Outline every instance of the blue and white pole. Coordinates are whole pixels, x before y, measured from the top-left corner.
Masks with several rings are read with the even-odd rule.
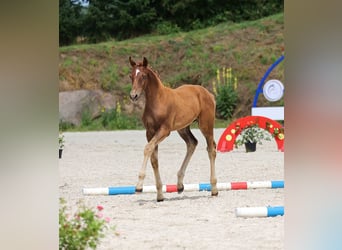
[[[272,207],[270,206],[266,206],[264,207],[245,207],[237,208],[235,209],[235,213],[237,217],[268,217],[283,216],[284,214],[284,206],[276,206]]]

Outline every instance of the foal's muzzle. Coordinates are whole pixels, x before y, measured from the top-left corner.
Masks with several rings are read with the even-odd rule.
[[[133,101],[137,101],[139,97],[139,95],[135,92],[131,92],[130,95],[130,99]]]

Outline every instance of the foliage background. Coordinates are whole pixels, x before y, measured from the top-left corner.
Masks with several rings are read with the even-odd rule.
[[[206,27],[229,21],[235,23],[250,20],[254,20],[278,13],[283,12],[284,6],[283,0],[253,0],[249,1],[229,0],[211,0],[207,1],[195,0],[130,0],[126,1],[110,0],[91,0],[87,1],[71,0],[59,0],[59,45],[68,45],[74,43],[79,36],[85,41],[93,43],[107,40],[111,38],[119,40],[136,37],[145,34],[164,34],[179,31],[189,31]]]

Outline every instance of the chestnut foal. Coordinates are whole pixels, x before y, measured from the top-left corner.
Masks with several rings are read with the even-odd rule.
[[[164,140],[172,131],[176,130],[187,145],[187,150],[185,158],[177,174],[178,179],[177,184],[178,194],[184,190],[183,180],[186,168],[198,142],[190,130],[190,125],[197,120],[200,130],[206,139],[208,155],[210,160],[210,174],[211,192],[212,196],[217,196],[218,192],[216,184],[217,182],[215,171],[216,145],[213,135],[214,122],[215,118],[215,99],[213,95],[202,86],[194,85],[183,85],[175,89],[169,88],[163,85],[157,74],[149,67],[147,59],[144,57],[142,62],[136,63],[129,56],[129,61],[132,68],[130,77],[132,81],[132,89],[130,93],[130,98],[134,102],[145,92],[146,103],[142,119],[144,125],[146,129],[147,144],[144,150],[144,157],[142,167],[139,173],[139,179],[136,188],[136,192],[142,192],[147,162],[150,157],[154,173],[157,192],[157,201],[163,201],[162,185],[158,165],[158,144]]]

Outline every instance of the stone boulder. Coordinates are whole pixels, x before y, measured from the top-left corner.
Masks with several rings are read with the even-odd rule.
[[[74,91],[69,91],[59,92],[59,118],[60,122],[67,122],[77,126],[81,125],[82,115],[85,112],[89,112],[91,118],[94,119],[100,116],[101,111],[114,109],[116,108],[117,98],[113,95],[107,92],[100,90],[76,90]]]

